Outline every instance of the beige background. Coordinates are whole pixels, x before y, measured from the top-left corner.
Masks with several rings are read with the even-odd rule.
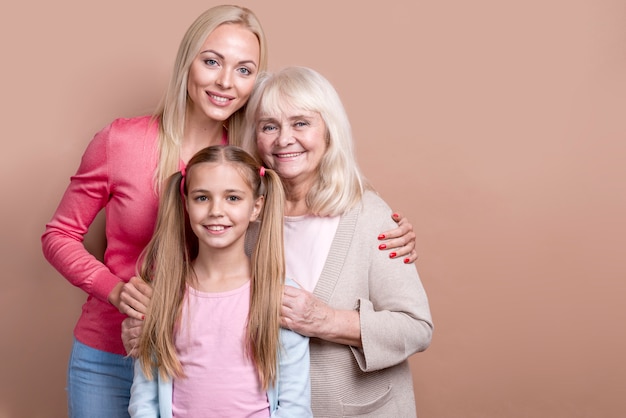
[[[352,119],[363,170],[393,208],[407,214],[418,232],[419,270],[431,300],[436,329],[431,348],[412,358],[418,409],[421,418],[476,417],[622,417],[626,408],[625,253],[626,245],[625,135],[626,131],[626,3],[618,0],[441,1],[387,0],[383,2],[266,0],[240,2],[255,9],[269,36],[271,68],[292,64],[311,66],[326,75],[337,87]],[[85,297],[54,271],[42,258],[39,238],[92,135],[115,117],[150,113],[163,91],[179,40],[194,17],[214,3],[203,1],[112,0],[95,2],[60,0],[52,2],[4,2],[0,8],[2,159],[1,263],[3,279],[0,294],[0,417],[60,417],[65,415],[65,370],[73,326]],[[99,244],[97,230],[87,242],[97,251]]]

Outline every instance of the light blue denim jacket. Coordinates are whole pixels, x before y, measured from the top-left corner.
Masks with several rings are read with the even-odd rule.
[[[271,417],[275,418],[286,417],[313,417],[310,405],[311,399],[309,369],[309,339],[292,331],[280,328],[280,340],[278,377],[275,385],[267,391],[270,409]],[[159,376],[151,380],[147,379],[139,361],[135,361],[135,368],[129,407],[130,416],[134,418],[151,417],[172,418],[172,398],[173,392],[172,379],[163,380],[155,369],[152,376]],[[287,284],[297,286],[291,280]]]

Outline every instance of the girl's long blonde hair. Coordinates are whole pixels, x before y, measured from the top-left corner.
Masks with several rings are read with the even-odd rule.
[[[138,349],[138,357],[148,378],[154,378],[152,371],[156,369],[165,378],[185,376],[174,347],[174,333],[181,316],[183,302],[187,287],[193,280],[192,261],[198,256],[198,239],[192,232],[185,206],[189,173],[193,173],[194,166],[204,163],[216,163],[231,164],[236,167],[252,190],[254,197],[264,196],[264,206],[261,212],[259,233],[251,258],[252,273],[250,305],[246,335],[247,352],[256,365],[261,385],[265,389],[276,382],[279,344],[280,311],[285,272],[283,233],[284,192],[280,178],[273,170],[264,169],[264,176],[260,175],[261,164],[243,149],[233,146],[212,146],[199,151],[188,163],[185,176],[179,171],[168,178],[160,200],[155,233],[141,256],[140,277],[153,285],[153,294],[143,328]]]
[[[155,174],[156,190],[159,190],[166,178],[179,169],[180,149],[185,128],[186,114],[188,102],[187,85],[190,66],[199,52],[202,45],[208,36],[218,27],[224,24],[239,24],[251,31],[259,41],[260,51],[258,72],[265,71],[267,67],[267,44],[265,34],[257,17],[249,8],[233,5],[220,5],[208,9],[198,17],[187,30],[180,44],[167,90],[159,106],[154,115],[154,119],[159,121],[158,164]],[[230,140],[233,145],[239,145],[236,140],[242,136],[245,105],[228,118],[227,125]]]

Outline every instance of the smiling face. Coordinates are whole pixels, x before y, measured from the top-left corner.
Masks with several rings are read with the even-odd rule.
[[[267,165],[277,172],[287,187],[303,187],[308,190],[316,180],[319,167],[327,148],[325,123],[319,113],[300,109],[286,105],[282,112],[274,114],[265,114],[256,121],[256,141],[259,155]]]
[[[239,24],[221,24],[206,39],[190,66],[187,85],[189,100],[188,116],[198,121],[208,118],[213,120],[224,121],[245,104],[249,97],[255,82],[258,71],[260,56],[260,48],[258,39],[251,31]]]
[[[192,230],[199,240],[200,252],[204,249],[224,249],[240,245],[243,252],[245,235],[250,222],[256,220],[263,205],[263,197],[255,197],[250,186],[236,166],[231,163],[212,162],[195,164],[188,172],[188,190],[186,204]]]

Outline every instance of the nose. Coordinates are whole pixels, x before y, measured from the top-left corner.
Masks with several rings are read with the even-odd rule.
[[[217,84],[224,89],[229,89],[232,85],[232,76],[231,72],[226,69],[225,69],[220,70],[220,71],[216,81]]]
[[[222,206],[222,201],[219,199],[214,199],[209,206],[209,216],[214,217],[219,217],[223,215]]]
[[[277,145],[281,147],[284,147],[291,144],[295,142],[295,139],[293,135],[292,129],[289,127],[284,127],[282,128],[281,128],[280,132],[276,140]]]

